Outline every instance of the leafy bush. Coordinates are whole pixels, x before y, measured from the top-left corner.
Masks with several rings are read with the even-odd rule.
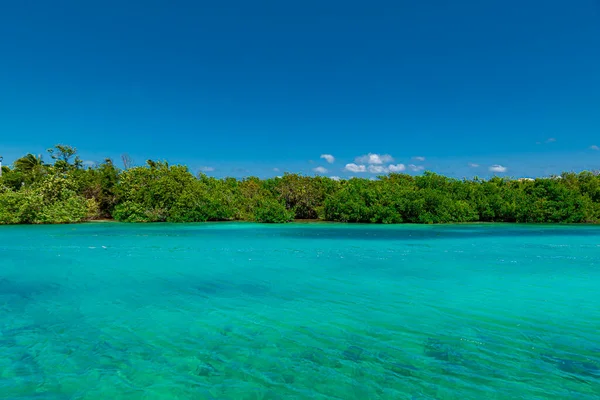
[[[44,207],[33,222],[36,223],[73,223],[80,222],[86,218],[88,214],[88,205],[86,200],[79,196],[74,196],[66,199],[54,202],[49,204]]]
[[[115,220],[123,222],[151,222],[144,207],[138,203],[131,201],[124,201],[126,202],[117,205],[114,210],[112,215]]]
[[[269,223],[283,223],[292,221],[294,218],[294,212],[290,210],[286,209],[285,205],[278,201],[273,199],[260,199],[254,209],[254,219],[256,222]]]

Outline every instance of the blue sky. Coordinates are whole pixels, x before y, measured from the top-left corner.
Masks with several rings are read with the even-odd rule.
[[[8,163],[27,152],[42,153],[57,142],[76,146],[84,160],[95,161],[128,153],[139,165],[149,158],[187,164],[195,172],[204,166],[213,176],[273,176],[285,171],[313,174],[320,166],[328,176],[371,176],[391,169],[417,173],[424,169],[458,177],[478,175],[541,176],[567,170],[600,169],[600,128],[600,4],[596,0],[564,1],[547,0],[388,1],[225,2],[136,0],[95,2],[22,0],[2,3],[0,17],[0,152]],[[320,156],[324,154],[335,156],[332,164]]]

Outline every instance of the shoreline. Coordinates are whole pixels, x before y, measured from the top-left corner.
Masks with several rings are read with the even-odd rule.
[[[514,226],[578,226],[584,227],[590,226],[596,226],[600,227],[600,223],[533,223],[511,222],[490,222],[486,221],[476,222],[425,223],[392,223],[388,224],[382,223],[354,222],[330,221],[314,219],[310,219],[304,220],[300,219],[284,223],[268,223],[253,221],[242,220],[220,221],[188,222],[123,222],[112,219],[104,218],[71,223],[55,223],[33,224],[0,224],[0,227],[5,226],[38,226],[61,225],[110,224],[118,224],[138,226],[139,225],[161,225],[165,224],[186,226],[187,225],[220,224],[253,224],[267,226],[313,225],[335,225],[358,226],[384,226],[388,227],[409,226],[481,226],[491,225]]]

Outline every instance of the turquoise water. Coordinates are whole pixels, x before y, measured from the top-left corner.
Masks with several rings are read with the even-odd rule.
[[[599,399],[600,391],[600,227],[484,225],[442,226],[378,226],[311,224],[276,226],[245,224],[165,225],[126,225],[109,223],[63,226],[16,226],[0,227],[0,399],[416,399]]]

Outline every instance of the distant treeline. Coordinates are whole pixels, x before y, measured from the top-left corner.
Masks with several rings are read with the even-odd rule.
[[[280,223],[300,219],[317,219],[325,221],[378,223],[452,223],[475,222],[564,223],[596,223],[600,221],[600,175],[591,172],[567,173],[555,177],[531,180],[519,180],[495,177],[489,180],[459,180],[428,172],[422,175],[390,174],[375,180],[360,178],[337,180],[319,176],[311,177],[288,173],[282,177],[263,179],[251,177],[240,180],[232,178],[218,179],[201,174],[196,176],[183,166],[148,160],[144,166],[131,166],[126,158],[126,169],[118,169],[109,158],[97,166],[84,166],[73,147],[58,145],[49,150],[53,163],[44,163],[40,157],[29,154],[15,161],[11,167],[3,167],[0,182],[0,224],[72,223],[89,220],[113,218],[125,222],[164,222],[249,221]]]

